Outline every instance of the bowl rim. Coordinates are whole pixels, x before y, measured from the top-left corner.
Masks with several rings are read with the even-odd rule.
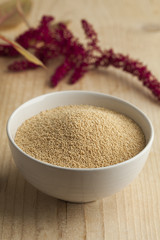
[[[137,107],[131,103],[118,97],[107,94],[94,91],[78,90],[67,90],[65,91],[59,91],[43,94],[33,98],[25,102],[15,109],[12,113],[8,119],[6,126],[6,130],[7,134],[9,140],[15,148],[28,158],[29,158],[39,164],[41,164],[47,167],[55,168],[68,171],[96,171],[109,169],[128,164],[131,162],[135,161],[137,157],[139,157],[151,147],[154,137],[154,129],[152,124],[150,120],[146,114]],[[141,114],[148,123],[150,128],[151,135],[146,145],[143,149],[142,151],[141,151],[133,157],[125,161],[112,165],[104,167],[92,168],[75,168],[63,167],[44,162],[29,155],[22,150],[15,142],[10,133],[9,127],[13,117],[20,109],[35,102],[36,102],[41,99],[47,97],[51,95],[62,95],[66,93],[71,94],[76,93],[80,94],[82,93],[90,95],[95,95],[105,97],[113,100],[113,99],[127,105],[135,110]]]

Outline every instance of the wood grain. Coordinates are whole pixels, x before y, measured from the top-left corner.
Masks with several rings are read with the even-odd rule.
[[[156,240],[160,240],[160,163],[159,159],[160,153],[160,105],[154,98],[147,89],[145,89],[137,79],[127,74],[112,68],[97,72],[94,71],[89,73],[80,81],[74,85],[67,85],[67,78],[58,85],[54,90],[49,87],[49,78],[55,68],[58,64],[58,62],[51,63],[47,71],[40,69],[18,73],[10,73],[6,71],[8,63],[13,60],[0,58],[0,240],[26,240],[30,239],[37,240],[68,240],[72,239],[77,240]],[[14,165],[9,148],[5,129],[7,120],[14,109],[26,101],[36,96],[53,91],[69,90],[70,89],[77,89],[95,91],[106,93],[122,98],[134,104],[146,113],[153,123],[155,130],[155,138],[153,146],[147,162],[143,170],[134,182],[127,187],[122,191],[110,197],[95,202],[84,204],[73,204],[55,199],[40,192],[24,180]],[[160,70],[159,66],[160,54],[160,31],[153,26],[159,26],[160,22],[160,1],[140,0],[131,1],[123,0],[118,1],[112,0],[83,0],[79,1],[67,0],[40,0],[33,1],[33,8],[28,20],[31,24],[36,25],[43,14],[53,14],[58,20],[71,20],[70,27],[83,42],[84,36],[80,26],[80,19],[85,18],[92,22],[100,37],[100,44],[105,48],[113,47],[115,51],[124,53],[129,55],[144,62],[157,77],[160,78]],[[25,25],[21,24],[16,29],[4,32],[5,36],[12,38],[26,29]]]

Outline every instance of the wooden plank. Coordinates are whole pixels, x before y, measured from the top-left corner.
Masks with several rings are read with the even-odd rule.
[[[0,58],[0,155],[0,239],[5,240],[25,240],[29,239],[38,240],[46,239],[63,240],[75,239],[98,240],[106,239],[113,240],[160,240],[160,163],[159,159],[160,151],[160,123],[159,119],[160,115],[160,108],[159,104],[146,88],[145,89],[139,81],[128,74],[121,71],[110,68],[99,71],[93,71],[85,75],[82,80],[74,85],[67,85],[67,78],[63,81],[54,89],[50,88],[49,83],[49,79],[58,63],[55,61],[49,65],[48,71],[41,69],[19,73],[10,73],[6,71],[8,62],[9,64],[13,60]],[[50,92],[64,90],[71,90],[76,89],[102,92],[110,94],[124,99],[134,104],[146,113],[153,123],[155,130],[155,138],[149,158],[143,170],[134,182],[127,187],[122,191],[108,198],[94,202],[85,204],[74,204],[65,202],[55,199],[40,192],[24,180],[16,168],[12,159],[8,144],[5,127],[8,118],[14,109],[24,102],[39,95]],[[158,27],[160,23],[160,1],[131,1],[91,0],[73,1],[69,0],[59,1],[41,0],[43,1],[34,1],[32,11],[29,18],[30,23],[36,25],[41,16],[45,14],[50,14],[55,16],[58,20],[71,20],[70,28],[83,42],[85,38],[81,29],[80,22],[81,17],[89,20],[94,26],[99,35],[100,41],[100,45],[104,48],[112,48],[117,52],[128,54],[134,58],[139,59],[144,62],[157,77],[160,78],[159,58],[160,54],[159,42],[159,32]],[[25,25],[23,23],[15,29],[2,32],[7,36],[12,38],[26,29]]]

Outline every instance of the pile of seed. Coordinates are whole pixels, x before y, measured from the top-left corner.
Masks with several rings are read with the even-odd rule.
[[[33,157],[42,161],[59,166],[73,168],[94,168],[103,167],[119,163],[132,157],[139,153],[145,146],[145,138],[143,133],[139,126],[131,119],[123,115],[107,109],[88,105],[72,105],[68,106],[63,106],[41,112],[40,113],[25,121],[17,130],[15,138],[15,142],[24,152]]]

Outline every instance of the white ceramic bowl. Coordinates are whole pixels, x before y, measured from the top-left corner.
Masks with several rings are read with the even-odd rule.
[[[40,96],[30,100],[22,105],[13,112],[8,121],[7,128],[7,132],[10,146],[16,165],[27,181],[43,192],[57,198],[73,202],[89,202],[109,196],[119,191],[131,182],[139,174],[143,167],[147,158],[153,141],[154,131],[151,123],[147,116],[134,106],[120,99],[104,94],[94,92],[80,91],[61,91]],[[60,167],[45,163],[35,159],[32,157],[26,154],[15,144],[14,139],[17,128],[27,119],[43,110],[49,109],[63,105],[70,105],[73,104],[85,104],[99,106],[111,109],[119,112],[128,116],[138,123],[145,135],[147,143],[145,148],[137,155],[131,159],[121,163],[107,167],[91,169],[75,169]]]

